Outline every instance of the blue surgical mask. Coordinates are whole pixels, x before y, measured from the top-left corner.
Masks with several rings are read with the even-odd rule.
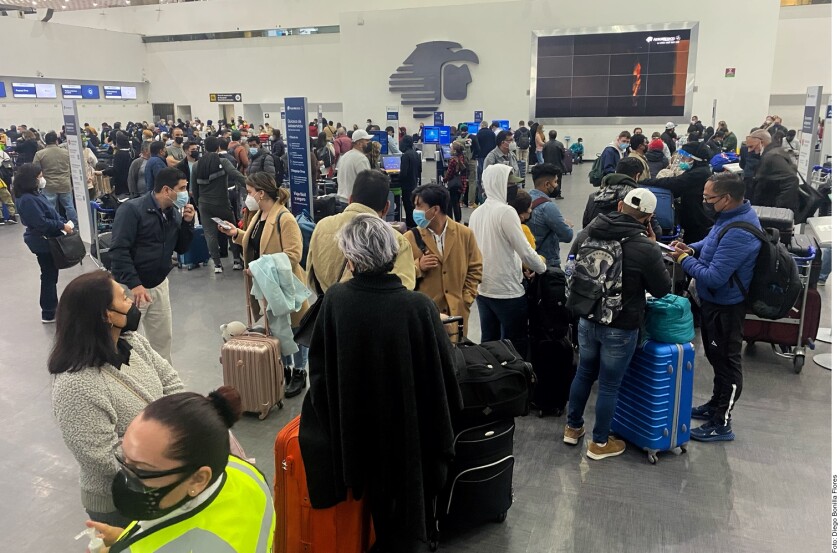
[[[687,162],[680,162],[679,164],[679,168],[684,171],[686,171],[690,169],[691,167],[691,163]]]
[[[179,191],[176,198],[174,202],[175,207],[179,209],[183,209],[187,204],[189,200],[189,195],[187,191]]]
[[[252,156],[256,155],[258,151],[258,148],[254,147],[251,147],[250,149],[249,147],[249,151]]]
[[[425,218],[425,210],[415,209],[413,212],[413,219],[417,226],[423,229],[427,228],[431,221]]]
[[[621,150],[625,150],[629,147],[629,143],[620,143],[619,146]]]

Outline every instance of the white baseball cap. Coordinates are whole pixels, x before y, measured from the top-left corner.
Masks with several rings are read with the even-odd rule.
[[[352,142],[356,142],[356,141],[365,139],[370,140],[374,138],[373,136],[368,134],[364,129],[358,129],[352,133]]]
[[[626,205],[635,209],[645,214],[653,214],[655,211],[657,203],[657,198],[651,191],[645,188],[635,188],[626,194],[622,201]]]
[[[667,122],[665,126],[665,129],[673,129],[677,126],[672,122]]]

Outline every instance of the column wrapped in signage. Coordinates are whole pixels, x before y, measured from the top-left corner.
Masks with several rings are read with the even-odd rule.
[[[305,210],[312,214],[312,182],[308,126],[308,103],[305,97],[285,98],[285,112],[286,134],[291,202],[292,214],[297,215]]]
[[[820,106],[822,93],[822,86],[813,86],[807,88],[802,128],[802,133],[800,141],[800,152],[798,160],[798,171],[806,180],[810,180],[810,174],[811,168],[815,161],[814,151],[819,139],[819,124],[818,115],[820,110]]]
[[[62,100],[62,110],[68,149],[70,158],[71,174],[75,204],[78,215],[79,229],[82,239],[87,242],[91,243],[95,242],[94,229],[96,228],[92,221],[92,214],[88,198],[87,175],[85,168],[86,162],[83,153],[83,146],[78,120],[76,100]]]

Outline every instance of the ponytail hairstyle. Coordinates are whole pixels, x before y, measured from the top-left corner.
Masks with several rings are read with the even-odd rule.
[[[215,482],[225,470],[230,452],[229,430],[242,414],[241,395],[231,386],[222,386],[205,397],[193,392],[185,392],[169,395],[151,403],[144,410],[141,416],[147,420],[155,420],[169,429],[172,435],[166,456],[186,466],[200,467],[207,466],[211,468],[212,474],[211,483]]]

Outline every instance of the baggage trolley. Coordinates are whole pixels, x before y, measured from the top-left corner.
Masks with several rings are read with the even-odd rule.
[[[793,257],[799,269],[799,276],[802,283],[801,304],[797,314],[795,306],[791,311],[788,317],[774,321],[770,324],[797,324],[797,335],[796,344],[789,345],[770,343],[775,355],[792,361],[794,372],[800,374],[804,365],[806,347],[812,350],[816,347],[813,339],[802,340],[808,303],[808,293],[812,264],[816,257],[816,252],[813,247],[809,247],[809,255],[804,257]],[[749,313],[745,316],[747,321],[767,321]],[[754,347],[755,341],[746,340],[749,348]],[[799,316],[793,317],[789,316],[795,313]]]

